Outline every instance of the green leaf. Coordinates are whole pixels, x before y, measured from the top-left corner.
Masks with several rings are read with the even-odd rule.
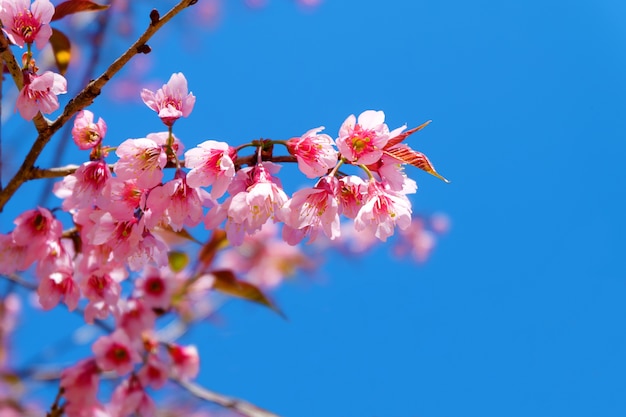
[[[214,288],[217,291],[233,296],[251,301],[268,307],[284,318],[287,318],[278,307],[256,286],[248,282],[238,280],[232,270],[217,270],[210,273],[215,277]]]
[[[172,251],[168,253],[168,259],[169,265],[173,272],[179,272],[183,270],[189,263],[189,256],[184,252],[176,251]]]
[[[70,62],[71,56],[71,45],[69,40],[65,34],[57,29],[53,28],[52,30],[52,34],[50,38],[50,43],[52,47],[57,67],[61,75],[64,75]]]
[[[106,10],[110,5],[101,5],[93,2],[89,0],[67,0],[55,6],[55,11],[51,21],[58,20],[68,15],[80,12]]]

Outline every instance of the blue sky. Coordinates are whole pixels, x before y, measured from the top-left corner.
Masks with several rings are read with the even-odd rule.
[[[384,110],[390,127],[433,120],[430,126],[410,138],[410,145],[427,154],[440,173],[453,181],[449,185],[416,170],[408,171],[421,187],[413,200],[416,212],[447,212],[453,229],[441,239],[430,261],[424,265],[390,259],[382,249],[358,261],[333,256],[315,283],[304,277],[281,288],[274,296],[289,318],[288,322],[259,307],[234,300],[222,310],[223,326],[199,326],[190,336],[203,352],[201,383],[215,390],[244,398],[284,416],[377,417],[623,416],[626,412],[626,301],[624,163],[626,152],[626,29],[626,3],[615,1],[413,1],[327,0],[313,12],[305,12],[286,1],[273,0],[265,9],[251,11],[230,2],[216,31],[192,32],[179,25],[169,29],[152,48],[157,64],[145,78],[165,82],[172,72],[184,72],[198,101],[190,118],[177,124],[177,133],[190,147],[195,140],[218,139],[241,143],[255,137],[287,138],[324,124],[333,136],[347,115],[369,109]],[[94,107],[109,122],[109,137],[123,140],[161,129],[146,109],[136,107],[138,121],[127,119],[128,108],[103,102]],[[9,209],[2,217],[3,225],[12,220]]]

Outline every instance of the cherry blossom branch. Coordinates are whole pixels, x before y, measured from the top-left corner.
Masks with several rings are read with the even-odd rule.
[[[31,170],[27,179],[28,180],[50,178],[58,178],[67,176],[73,174],[80,166],[72,164],[61,167],[58,167],[46,169],[42,169],[35,167]]]
[[[100,93],[102,88],[138,53],[150,53],[150,48],[147,44],[148,40],[164,25],[184,9],[196,3],[199,0],[182,0],[161,18],[155,9],[150,13],[150,24],[143,34],[135,41],[131,47],[110,65],[103,74],[91,82],[66,105],[62,114],[53,122],[42,129],[26,157],[17,172],[0,194],[0,212],[19,187],[28,179],[36,161],[53,134],[59,130],[69,119],[79,111],[91,104]],[[3,33],[0,37],[0,55],[5,61],[8,48],[8,41]],[[16,76],[12,73],[14,80]]]
[[[184,389],[192,395],[199,399],[210,402],[231,410],[235,411],[245,417],[279,417],[278,415],[243,400],[218,393],[205,388],[194,382],[171,379],[172,382]],[[39,381],[55,381],[61,379],[61,371],[57,369],[45,370],[38,370],[28,374],[31,379]]]
[[[287,156],[279,156],[263,157],[263,161],[277,162],[279,163],[284,162],[288,162],[290,163],[297,162],[297,157],[289,155]],[[238,158],[235,162],[235,166],[248,165],[252,165],[256,164],[257,159],[257,155],[256,154],[245,157]]]
[[[266,410],[260,408],[252,404],[236,398],[226,396],[207,389],[195,383],[188,381],[174,380],[175,383],[185,389],[191,394],[200,399],[214,403],[237,412],[247,417],[278,417],[277,415]]]
[[[80,166],[73,164],[69,164],[64,166],[45,169],[36,167],[33,167],[28,174],[28,176],[25,181],[38,179],[51,178],[61,178],[73,174]],[[296,163],[297,161],[296,157],[288,155],[282,156],[274,156],[262,159],[265,161],[280,163]],[[235,162],[236,166],[249,165],[253,165],[256,161],[256,155],[249,156],[238,158]],[[113,171],[114,164],[109,164],[109,169]],[[180,161],[180,167],[184,167],[184,160]],[[174,168],[174,166],[168,166],[170,168]]]

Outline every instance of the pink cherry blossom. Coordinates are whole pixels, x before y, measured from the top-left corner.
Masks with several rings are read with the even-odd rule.
[[[317,134],[325,127],[318,127],[307,132],[299,138],[293,138],[287,141],[287,147],[290,153],[296,156],[299,169],[309,178],[315,178],[324,175],[338,163],[338,153],[334,146],[334,142],[331,137],[325,134]]]
[[[120,284],[109,274],[104,274],[94,273],[82,278],[84,279],[80,282],[80,287],[84,296],[88,299],[90,304],[103,303],[95,308],[103,312],[97,316],[101,319],[107,316],[109,312],[113,310],[120,298],[121,288]],[[101,317],[103,313],[105,316]]]
[[[120,311],[116,313],[116,323],[118,328],[122,329],[131,337],[135,340],[139,340],[144,331],[150,330],[154,327],[156,316],[152,309],[141,299],[136,298],[120,302]]]
[[[405,229],[411,225],[411,203],[405,195],[387,188],[381,183],[374,180],[370,180],[368,186],[366,200],[355,218],[354,224],[357,231],[368,229],[374,232],[375,236],[382,241],[386,241],[386,239],[394,233],[394,228],[397,224],[400,229]]]
[[[180,380],[186,380],[195,378],[199,371],[199,356],[196,347],[192,345],[184,346],[171,344],[167,349],[172,361],[172,365],[171,372],[173,377]]]
[[[81,220],[83,226],[82,235],[85,242],[90,245],[109,247],[114,258],[119,262],[123,259],[132,271],[137,271],[150,261],[160,266],[167,264],[167,253],[168,247],[161,238],[151,233],[145,226],[149,213],[138,211],[136,215],[128,220],[116,220],[109,211],[98,210],[92,210],[87,221]]]
[[[148,227],[152,227],[154,223],[161,221],[169,226],[175,231],[181,230],[184,226],[193,227],[197,225],[202,221],[203,215],[203,206],[208,205],[212,205],[210,197],[206,191],[188,186],[184,171],[178,171],[174,179],[152,190],[149,195],[146,202],[146,207],[152,211],[153,217],[152,222],[148,223]]]
[[[387,126],[384,122],[385,114],[381,111],[377,111],[369,110],[359,114],[358,121],[354,115],[350,115],[344,122],[340,128],[339,136],[336,142],[342,156],[352,163],[369,165],[379,160],[383,153],[382,150],[389,140],[389,130]]]
[[[101,245],[105,244],[113,249],[113,253],[117,256],[125,258],[135,250],[141,241],[144,228],[144,220],[134,217],[128,220],[117,220],[108,212],[100,210],[94,210],[90,217],[94,221],[93,226],[88,226],[85,230],[85,238],[86,242],[92,245]]]
[[[111,334],[102,336],[93,344],[92,348],[98,367],[103,371],[113,371],[121,376],[133,370],[135,364],[141,362],[141,358],[139,354],[133,346],[127,334],[122,329],[118,329]]]
[[[139,371],[137,375],[143,386],[155,389],[159,389],[163,387],[167,381],[169,376],[169,365],[163,361],[155,354],[149,354],[148,357],[143,366]]]
[[[252,183],[246,190],[235,195],[229,209],[229,215],[237,224],[248,220],[251,230],[259,230],[264,223],[286,202],[288,198],[283,190],[279,180],[273,176],[269,167],[271,163],[259,163],[253,168],[252,175]]]
[[[331,240],[337,238],[340,234],[339,206],[337,196],[339,181],[334,177],[323,177],[314,188],[308,188],[297,191],[289,201],[284,204],[280,212],[286,226],[283,230],[283,236],[289,244],[297,244],[305,235],[309,235],[309,242],[313,242],[320,230]],[[296,232],[298,229],[301,233]]]
[[[164,268],[158,269],[149,265],[142,271],[142,276],[135,281],[135,296],[141,299],[147,307],[165,310],[170,306],[172,294],[174,289],[174,278],[173,274],[169,268]]]
[[[106,134],[107,126],[103,119],[99,118],[98,122],[94,124],[94,114],[88,110],[81,110],[76,116],[72,130],[72,137],[79,149],[85,150],[90,149],[101,143],[102,140]]]
[[[65,177],[62,181],[55,183],[53,191],[57,197],[63,199],[62,208],[66,211],[82,208],[93,207],[97,197],[101,195],[105,187],[112,176],[108,166],[104,160],[96,160],[83,163],[74,173]]]
[[[18,96],[16,103],[16,108],[24,119],[28,120],[32,120],[38,112],[46,114],[52,113],[59,108],[58,94],[65,94],[67,91],[67,83],[65,78],[59,74],[47,71],[41,75],[29,74],[25,74],[24,79],[24,86]]]
[[[143,188],[151,188],[159,184],[163,176],[163,169],[167,162],[167,156],[165,150],[153,140],[145,138],[129,139],[123,142],[117,147],[116,154],[120,159],[115,165],[114,171],[118,178],[125,180],[135,179],[138,187]]]
[[[402,256],[408,253],[412,254],[414,258],[419,262],[424,262],[426,261],[435,245],[435,236],[433,232],[427,229],[424,219],[420,218],[413,218],[410,226],[404,230],[401,230],[399,234],[400,238],[394,248],[394,254],[398,256]]]
[[[136,416],[155,417],[157,414],[157,410],[153,400],[145,391],[140,379],[135,375],[131,375],[130,377],[119,384],[113,393],[110,404],[110,407],[113,412],[111,417],[125,417]]]
[[[174,73],[171,77],[167,84],[165,84],[155,92],[145,89],[142,90],[141,95],[142,99],[147,106],[158,113],[158,115],[166,126],[172,126],[177,119],[181,117],[187,117],[191,112],[195,103],[195,97],[192,93],[188,93],[187,81],[182,73]]]
[[[294,275],[298,269],[313,269],[313,261],[303,252],[299,246],[292,246],[279,237],[278,225],[271,223],[266,223],[261,230],[253,235],[244,237],[243,242],[240,246],[227,248],[218,259],[217,264],[219,269],[229,269],[236,272],[238,276],[242,276],[245,280],[263,288],[273,288],[279,285],[287,277]]]
[[[18,245],[14,242],[12,233],[7,234],[0,234],[0,274],[11,274],[15,272],[27,269],[36,259],[34,252],[26,245]]]
[[[338,196],[342,214],[347,217],[352,219],[355,218],[358,212],[362,206],[364,201],[364,196],[367,190],[367,185],[362,178],[353,175],[351,176],[346,176],[339,179],[339,191]]]
[[[252,234],[261,229],[268,219],[274,216],[288,199],[278,179],[271,174],[277,172],[280,166],[267,162],[263,162],[251,167],[242,169],[238,171],[235,179],[229,188],[230,197],[221,205],[210,211],[205,218],[205,225],[209,230],[217,227],[223,220],[227,219],[225,227],[229,241],[234,245],[240,245],[243,241],[245,234]]]
[[[28,246],[29,254],[28,252],[26,262],[30,264],[34,260],[43,258],[48,254],[50,245],[60,239],[62,232],[62,225],[60,221],[56,219],[48,209],[39,207],[36,209],[28,210],[17,217],[14,221],[16,227],[12,233],[13,240],[17,246]]]
[[[99,371],[95,361],[92,359],[81,361],[74,365],[62,371],[60,381],[60,385],[64,390],[63,395],[66,402],[65,411],[69,417],[80,416],[84,410],[98,405],[97,394],[99,382]]]
[[[14,231],[14,239],[17,244],[28,244],[37,246],[45,245],[47,241],[56,240],[60,238],[62,231],[62,223],[56,219],[48,209],[39,207],[36,209],[28,210],[17,217],[14,221],[16,227]]]
[[[185,167],[192,169],[187,175],[187,182],[192,187],[203,187],[213,185],[211,192],[212,197],[219,198],[224,194],[235,174],[235,168],[234,161],[236,158],[236,150],[228,145],[227,143],[208,140],[189,150],[185,154]]]
[[[96,200],[98,208],[111,214],[114,219],[118,221],[131,220],[135,218],[138,210],[145,205],[147,190],[139,187],[135,180],[123,180],[118,177],[113,177],[107,182]]]
[[[41,277],[40,283],[37,290],[40,305],[46,310],[54,308],[62,299],[67,306],[69,311],[73,311],[77,307],[80,296],[80,291],[78,286],[72,277],[72,271],[66,268],[50,273],[46,276]]]
[[[158,234],[155,234],[144,228],[140,242],[131,252],[127,253],[126,263],[131,271],[138,271],[145,267],[151,263],[159,267],[166,266],[168,262],[168,255],[169,247]]]
[[[38,49],[42,49],[48,41],[52,34],[52,30],[49,24],[54,13],[54,7],[49,0],[35,0],[31,5],[29,0],[4,0],[1,5],[0,10],[0,19],[2,22],[3,30],[11,42],[21,47],[26,43],[30,44],[35,43]]]

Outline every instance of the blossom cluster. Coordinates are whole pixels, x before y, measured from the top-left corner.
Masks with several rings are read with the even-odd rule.
[[[389,129],[383,111],[369,110],[347,117],[333,138],[320,126],[287,140],[259,139],[237,146],[219,140],[205,140],[189,149],[172,132],[179,119],[191,116],[196,101],[182,73],[175,73],[158,91],[142,90],[142,102],[155,112],[166,129],[107,145],[107,123],[85,108],[76,115],[71,133],[77,149],[89,151],[88,159],[56,184],[53,192],[61,201],[61,210],[38,207],[16,216],[13,230],[0,236],[0,274],[23,283],[16,272],[33,271],[38,304],[47,311],[59,305],[83,315],[85,322],[109,330],[93,342],[90,356],[65,369],[60,376],[63,414],[69,417],[156,416],[156,406],[150,392],[161,389],[168,380],[188,381],[199,373],[200,361],[196,346],[179,344],[163,336],[156,321],[163,316],[180,317],[182,322],[190,322],[211,310],[207,293],[220,290],[276,308],[260,289],[272,288],[298,268],[312,268],[315,263],[300,250],[300,242],[355,242],[361,251],[376,241],[385,241],[400,229],[399,253],[408,251],[421,260],[432,248],[432,234],[423,220],[414,221],[409,195],[417,191],[417,184],[405,174],[404,167],[410,164],[441,178],[424,155],[402,142],[427,124],[406,131],[406,126]],[[40,72],[32,52],[33,45],[40,50],[52,41],[51,21],[60,18],[49,0],[0,0],[0,19],[4,35],[15,47],[24,48],[16,109],[27,121],[59,109],[59,95],[67,92],[67,80],[60,74],[50,71]],[[281,162],[293,162],[312,185],[290,194],[280,181]],[[198,242],[189,231],[199,226],[207,230],[209,237],[192,264],[176,249],[181,238]],[[5,298],[6,311],[0,311],[0,332],[5,339],[13,326],[16,307],[11,297]],[[102,379],[114,376],[116,384],[109,396],[101,389]],[[76,0],[74,13],[91,3]],[[64,228],[61,215],[68,219],[69,228]],[[275,155],[275,149],[283,149],[287,155]],[[310,0],[300,4],[318,4]]]
[[[23,57],[22,79],[23,86],[20,91],[16,104],[16,109],[24,119],[31,120],[40,112],[45,114],[52,113],[60,107],[57,95],[67,93],[67,80],[61,75],[51,71],[46,71],[40,74],[31,52],[31,45],[35,45],[37,49],[42,49],[48,42],[53,32],[50,25],[55,9],[50,0],[35,0],[31,5],[30,0],[3,0],[0,4],[0,20],[2,24],[2,28],[9,41],[21,48],[27,45],[27,51]]]
[[[154,403],[145,389],[160,389],[168,378],[181,379],[193,378],[200,368],[196,348],[160,340],[156,332],[156,317],[170,312],[188,317],[203,294],[212,289],[220,268],[249,274],[258,286],[274,287],[289,272],[285,265],[306,266],[306,259],[296,250],[287,249],[307,238],[311,243],[321,235],[333,241],[342,237],[342,217],[351,220],[355,231],[386,241],[398,229],[410,230],[412,209],[407,195],[416,191],[418,185],[403,172],[406,162],[435,172],[424,156],[401,143],[414,130],[405,132],[406,125],[390,131],[383,112],[370,110],[345,119],[335,140],[318,127],[288,140],[256,140],[238,147],[209,139],[188,150],[172,131],[177,120],[191,114],[196,101],[182,73],[177,73],[158,91],[143,90],[141,96],[146,105],[156,113],[168,130],[126,140],[114,147],[104,145],[108,125],[88,110],[81,111],[75,118],[71,136],[79,149],[90,151],[89,159],[55,185],[54,194],[62,200],[62,209],[70,214],[74,227],[66,231],[50,209],[39,207],[19,215],[12,232],[0,236],[0,274],[10,274],[35,266],[40,305],[48,310],[63,302],[70,311],[82,304],[86,323],[113,318],[114,331],[97,339],[92,347],[93,356],[65,370],[61,379],[68,417],[103,416],[154,415]],[[169,258],[173,248],[167,237],[201,225],[215,234],[221,228],[231,246],[248,245],[248,253],[256,252],[260,255],[243,259],[235,252],[227,252],[215,269],[208,268],[173,268]],[[314,185],[288,195],[281,185],[278,160],[293,160],[306,178],[315,179]],[[99,374],[110,371],[122,378],[106,406],[98,401]],[[282,241],[271,247],[271,234],[279,223],[282,230]],[[356,166],[365,176],[342,173],[341,167]],[[283,146],[289,157],[275,158],[274,147]],[[118,159],[111,165],[106,160],[114,150]],[[254,148],[253,155],[242,155],[247,148]],[[130,296],[123,296],[124,285],[130,288]]]

